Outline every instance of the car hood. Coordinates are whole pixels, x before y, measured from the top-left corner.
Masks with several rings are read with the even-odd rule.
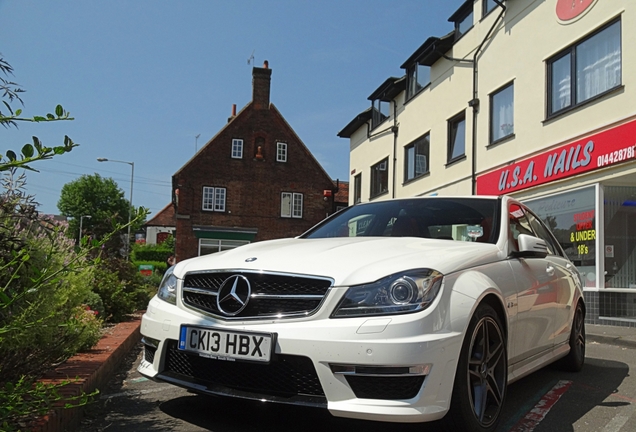
[[[405,237],[396,238],[374,237],[348,238],[301,239],[297,238],[275,240],[254,243],[224,252],[207,255],[180,262],[175,268],[175,276],[182,277],[188,272],[212,270],[243,270],[277,272],[327,277],[333,279],[335,286],[345,286],[375,281],[385,276],[406,270],[424,268],[434,269],[444,274],[500,260],[500,251],[496,245],[455,241]]]

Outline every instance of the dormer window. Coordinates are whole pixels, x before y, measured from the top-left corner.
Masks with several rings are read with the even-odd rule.
[[[372,101],[372,128],[376,127],[386,120],[389,116],[389,108],[390,106],[388,102],[380,100],[381,99],[377,99]]]
[[[455,40],[459,39],[462,35],[469,31],[473,26],[474,19],[473,14],[474,0],[466,0],[459,8],[448,20],[455,24]]]
[[[464,17],[464,18],[457,22],[455,27],[456,29],[457,38],[461,37],[464,34],[473,27],[473,12],[471,11],[470,10],[469,14]]]
[[[497,5],[494,0],[482,0],[482,17],[484,17],[494,9]]]
[[[425,87],[430,83],[430,67],[422,65],[416,63],[408,68],[407,73],[406,96],[406,100],[409,100],[421,91]]]

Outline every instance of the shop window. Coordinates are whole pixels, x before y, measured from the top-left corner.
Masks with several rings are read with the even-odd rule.
[[[303,193],[297,193],[283,192],[281,195],[281,217],[288,218],[302,218],[303,212]]]
[[[465,156],[466,133],[465,122],[465,113],[463,112],[448,121],[448,163],[451,163]]]
[[[202,210],[207,211],[225,212],[226,194],[226,188],[212,187],[203,187],[203,191]]]
[[[407,75],[406,100],[409,100],[419,93],[420,91],[430,83],[430,67],[422,65],[415,63],[407,69]]]
[[[277,145],[277,154],[276,158],[277,162],[287,162],[287,144],[282,142],[278,142]]]
[[[547,197],[525,201],[524,202],[549,228],[568,257],[574,264],[581,275],[585,287],[597,287],[596,248],[597,243],[596,224],[595,186],[592,186]]]
[[[238,240],[204,239],[199,239],[199,256],[204,255],[210,254],[232,249],[250,243],[249,241]]]
[[[617,20],[606,26],[589,37],[557,54],[547,62],[548,74],[548,117],[577,106],[593,98],[620,86],[622,78],[621,21]]]
[[[370,197],[372,198],[382,194],[388,192],[388,158],[387,158],[376,164],[371,167],[371,190]]]
[[[492,94],[490,98],[490,142],[491,144],[514,135],[514,84],[510,83],[501,89]]]
[[[604,255],[606,288],[627,288],[636,289],[636,222],[636,187],[622,186],[604,186],[604,239],[605,251]]]
[[[243,140],[241,139],[233,139],[232,142],[232,148],[231,157],[235,159],[242,159],[243,157]]]
[[[428,164],[430,144],[430,134],[427,134],[405,147],[405,172],[404,181],[406,182],[422,176],[428,172]]]
[[[362,177],[362,172],[354,177],[354,197],[353,204],[356,204],[361,202]]]

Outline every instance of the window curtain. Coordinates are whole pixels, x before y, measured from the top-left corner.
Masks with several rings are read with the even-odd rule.
[[[514,133],[513,86],[511,86],[501,91],[494,99],[495,105],[493,114],[495,118],[494,121],[492,135],[492,140],[496,141]]]
[[[577,47],[577,102],[582,102],[594,96],[619,85],[621,81],[621,50],[620,23],[618,22],[608,28]]]

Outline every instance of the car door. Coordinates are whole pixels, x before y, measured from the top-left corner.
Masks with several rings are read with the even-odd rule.
[[[516,327],[517,335],[512,342],[511,365],[552,348],[554,343],[553,337],[554,333],[555,309],[557,298],[557,271],[554,263],[546,258],[534,257],[526,258],[511,258],[510,263],[512,267],[518,292],[517,303]],[[508,212],[509,216],[509,254],[519,250],[517,238],[521,234],[536,236],[520,204],[514,203],[509,204]]]
[[[546,259],[552,262],[555,268],[556,284],[556,292],[554,338],[555,344],[565,343],[569,340],[574,310],[572,306],[575,300],[575,296],[577,292],[577,287],[576,282],[579,277],[575,267],[567,257],[560,246],[557,241],[542,221],[528,209],[524,208],[530,224],[537,236],[545,241],[548,247],[548,255]]]

